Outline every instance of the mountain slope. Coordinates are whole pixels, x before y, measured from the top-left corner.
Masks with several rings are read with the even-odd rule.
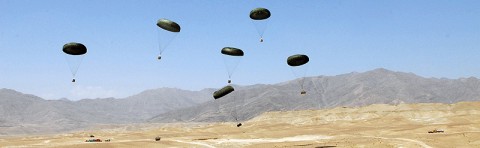
[[[25,94],[8,89],[0,89],[0,130],[0,134],[23,134],[64,131],[85,127],[89,125],[101,123],[109,124],[128,123],[143,122],[147,119],[159,114],[172,110],[193,106],[204,102],[210,98],[210,91],[190,91],[168,88],[161,88],[163,89],[148,90],[136,95],[121,99],[110,98],[100,99],[85,99],[77,101],[70,101],[65,99],[57,100],[45,100],[36,96]]]
[[[236,118],[240,120],[246,120],[268,111],[295,110],[314,109],[341,106],[363,106],[373,104],[425,103],[452,103],[462,101],[471,101],[480,100],[480,81],[476,78],[447,79],[425,78],[409,73],[395,72],[384,69],[376,69],[362,73],[352,73],[334,76],[327,76],[311,77],[305,78],[305,87],[308,93],[303,96],[299,94],[300,90],[298,85],[297,80],[290,81],[273,85],[262,85],[242,87],[236,87],[236,91],[219,100],[207,102],[201,105],[175,111],[159,115],[149,120],[151,122],[194,121],[234,121]]]

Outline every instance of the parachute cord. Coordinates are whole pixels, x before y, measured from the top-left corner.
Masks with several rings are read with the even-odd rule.
[[[227,68],[229,67],[226,65],[227,69],[227,71],[229,79],[231,79],[231,78],[233,74],[233,73],[238,65],[238,63],[236,63],[231,70]]]
[[[157,57],[158,60],[161,60],[161,58],[163,51],[161,48],[161,46],[159,43],[159,53]]]
[[[160,56],[163,52],[161,45],[159,43],[158,51],[159,49],[159,54]]]
[[[307,72],[309,68],[309,65],[307,64],[303,66],[307,66],[304,68],[306,68],[303,77],[302,75],[301,86],[302,92],[305,92],[304,87],[305,80],[306,78],[305,77]]]
[[[317,93],[319,93],[319,103],[318,107],[319,109],[323,109],[327,107],[327,102],[326,104],[325,98],[326,86],[324,86],[324,83],[329,83],[325,80],[321,82],[320,81],[321,88],[318,88],[317,83],[316,85],[312,79],[312,83]],[[323,79],[325,79],[324,77]]]
[[[233,106],[234,112],[233,110],[232,115],[237,123],[238,120],[238,114],[237,110],[238,110],[237,98],[237,94],[234,94],[233,99],[234,99],[233,103],[234,101],[234,108]]]
[[[304,87],[305,75],[301,76],[297,75],[294,71],[293,68],[290,68],[291,71],[295,77],[301,77],[298,79],[301,79],[297,81],[299,86],[300,86],[302,92],[303,90],[304,92]]]
[[[238,103],[238,104],[237,108],[238,106],[237,111],[237,117],[239,118],[243,117],[241,113],[239,113],[239,111],[244,105],[245,98],[243,97],[244,98],[240,98],[242,99],[238,101],[241,103]]]
[[[68,55],[66,55],[64,56],[66,61],[67,61],[67,65],[68,65],[72,75],[72,80],[74,80],[76,76],[76,74],[83,60],[85,55],[78,55],[74,56]]]
[[[234,109],[232,113],[233,118],[234,116],[235,121],[237,121],[237,108],[236,104],[237,106],[236,102],[236,94],[234,94],[235,96],[233,97],[234,101],[234,105],[233,109]]]
[[[216,100],[212,100],[214,101],[214,105],[216,106],[216,110],[215,113],[220,113],[220,107],[218,101],[219,100],[214,99]]]
[[[269,19],[265,19],[267,20],[252,20],[252,23],[255,27],[261,39],[260,43],[261,42],[263,42],[263,37],[264,33],[267,28],[269,21]]]
[[[236,59],[239,60],[233,63],[235,64],[231,65],[227,64],[228,62],[227,63],[227,58],[230,58],[228,57],[224,56],[222,57],[226,70],[227,70],[228,80],[229,78],[229,83],[231,82],[231,78],[234,72],[238,66],[242,59]],[[229,66],[233,66],[231,67],[230,68],[232,69],[229,69]]]
[[[169,37],[165,38],[162,38],[162,36],[168,35],[163,33],[164,31],[160,29],[158,29],[157,32],[158,36],[157,34],[158,45],[159,55],[159,58],[162,54],[167,48],[170,44],[176,37],[179,34],[177,33],[171,33]],[[161,40],[164,39],[166,40]]]
[[[304,76],[301,80],[301,83],[300,83],[302,91],[304,91],[304,84],[305,80]]]
[[[166,46],[164,47],[163,48],[161,43],[158,43],[158,47],[159,55],[160,57],[162,55],[166,48]],[[160,42],[160,41],[159,40],[159,42]]]

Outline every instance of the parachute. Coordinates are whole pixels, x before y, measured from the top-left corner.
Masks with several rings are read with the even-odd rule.
[[[250,15],[249,15],[252,20],[252,21],[255,26],[260,37],[260,42],[263,42],[263,36],[264,32],[266,29],[268,23],[268,19],[271,15],[270,11],[268,9],[264,8],[256,8],[252,10],[251,9]]]
[[[165,19],[159,19],[157,22],[157,26],[165,30],[172,32],[180,32],[181,29],[179,25],[175,22]]]
[[[213,95],[214,99],[218,99],[225,96],[230,93],[234,91],[234,88],[231,86],[227,86],[223,87],[223,88],[219,90],[214,92]]]
[[[83,55],[87,53],[87,47],[80,43],[70,42],[72,43],[68,43],[63,46],[63,52],[70,55]]]
[[[63,52],[65,53],[67,61],[73,77],[72,82],[75,82],[75,77],[79,67],[82,61],[84,56],[87,52],[87,50],[86,46],[80,43],[72,42],[70,43],[68,43],[63,46]]]
[[[158,51],[159,49],[159,54],[157,58],[159,60],[161,59],[161,55],[167,47],[172,41],[180,31],[181,29],[180,25],[175,22],[171,21],[172,20],[164,19],[163,18],[158,20],[156,25],[160,28],[162,28],[158,30],[158,42],[159,46]]]
[[[268,9],[264,8],[257,8],[253,9],[250,13],[250,18],[254,20],[261,20],[268,19],[271,15],[270,11]]]
[[[305,64],[309,62],[309,57],[307,55],[295,54],[297,55],[293,55],[287,58],[287,64],[290,66],[300,66]]]
[[[299,84],[301,87],[301,95],[305,95],[306,93],[306,91],[304,89],[304,78],[307,71],[308,66],[302,66],[309,62],[309,57],[306,55],[301,54],[297,54],[295,55],[289,56],[287,59],[287,64],[292,67],[291,68],[294,75],[298,78],[300,78],[299,83]]]
[[[244,52],[240,49],[231,47],[224,47],[221,51],[222,54],[233,56],[244,56]]]
[[[224,56],[223,57],[224,62],[227,69],[227,73],[229,78],[228,83],[231,83],[231,77],[233,73],[238,65],[241,59],[244,55],[244,52],[240,49],[232,47],[224,47],[221,51],[221,52]]]

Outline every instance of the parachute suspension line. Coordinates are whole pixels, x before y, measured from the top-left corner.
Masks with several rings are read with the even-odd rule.
[[[300,81],[300,83],[302,91],[304,91],[304,87],[305,79],[303,76]]]
[[[158,34],[158,49],[159,53],[157,57],[158,60],[161,60],[161,56],[163,51],[162,48],[160,36],[160,31]]]
[[[312,79],[312,83],[314,87],[314,88],[317,92],[318,94],[319,92],[319,101],[318,108],[321,109],[325,108],[327,105],[325,99],[325,91],[326,93],[325,86],[323,84],[323,82],[319,82],[322,84],[320,84],[322,88],[320,90],[317,85],[317,83],[316,85]],[[323,104],[323,108],[322,106]]]
[[[215,113],[219,114],[222,113],[222,107],[221,109],[222,100],[220,99],[214,99],[213,101],[215,102],[213,103],[215,106]]]
[[[239,111],[244,105],[244,98],[242,97],[236,96],[235,99],[236,99],[235,103],[236,105],[236,109],[235,107],[236,111],[236,116],[237,114],[236,120],[238,123],[238,119],[242,117],[243,117]]]
[[[238,100],[237,94],[233,94],[234,103],[234,107],[233,110],[234,108],[233,115],[233,116],[236,122],[238,121],[238,115],[237,108],[238,104],[236,103],[238,103],[237,98]]]
[[[243,126],[242,125],[242,123],[238,120],[242,117],[243,117],[239,111],[244,105],[244,98],[242,97],[236,96],[234,97],[235,101],[234,100],[235,104],[235,120],[237,123],[237,127]],[[237,100],[240,99],[242,100]]]
[[[307,93],[306,92],[304,89],[305,75],[300,75],[294,72],[293,68],[290,68],[290,69],[294,76],[295,76],[301,80],[299,80],[297,81],[299,86],[300,86],[301,90],[301,92],[299,92],[303,95]]]
[[[228,84],[231,84],[231,77],[232,73],[228,72],[228,82],[227,80]]]
[[[229,111],[230,111],[230,114],[232,118],[236,121],[238,121],[236,109],[236,103],[237,105],[236,100],[236,94],[231,94],[233,99],[233,107],[231,107]]]
[[[214,106],[215,104],[216,109],[215,113],[220,113],[221,112],[220,109],[220,105],[219,101],[221,100],[214,99],[216,100],[212,100],[214,101]]]
[[[76,74],[72,73],[72,83],[75,83],[76,81],[75,76],[76,78]]]
[[[269,20],[270,19],[266,19],[264,20],[252,20],[252,22],[255,27],[260,38],[260,42],[263,42],[264,41],[263,37],[264,33],[267,28]]]
[[[304,75],[302,76],[301,85],[301,90],[302,88],[301,94],[304,95],[306,94],[306,92],[304,88],[306,72],[308,71],[309,65],[308,64],[303,66],[307,66],[305,67],[306,69]]]
[[[233,61],[233,62],[234,63],[230,63],[228,62],[232,62],[231,60],[227,59],[228,58],[232,58],[232,57],[228,57],[224,56],[223,57],[224,64],[227,70],[228,80],[228,84],[231,84],[232,81],[231,78],[233,74],[233,73],[236,69],[236,68],[240,62],[241,60],[241,58],[236,60],[239,60],[237,61]],[[238,57],[233,57],[234,58],[240,58]],[[228,65],[231,64],[233,65]]]
[[[239,122],[238,121],[238,118],[239,114],[238,116],[239,103],[239,99],[238,101],[239,97],[238,98],[236,94],[234,97],[235,101],[234,100],[235,104],[235,116],[236,114],[235,121]]]
[[[237,119],[236,116],[235,107],[236,103],[234,102],[236,101],[235,98],[235,94],[231,94],[233,95],[233,106],[231,110],[230,109],[230,114],[236,122]]]
[[[70,55],[65,55],[65,59],[67,62],[72,75],[72,83],[76,82],[76,75],[79,68],[83,60],[84,56],[85,55],[74,55],[76,56]]]
[[[260,27],[262,27],[258,29],[262,29],[258,31],[263,42],[263,37],[264,33],[267,28],[269,21],[269,19],[265,19],[267,20],[264,20],[264,22],[261,22],[265,24],[262,26],[258,26]]]
[[[220,113],[220,107],[218,101],[220,100],[215,99],[213,100],[214,112],[216,113]]]
[[[226,69],[227,69],[228,80],[228,84],[232,83],[231,82],[231,78],[232,72],[231,73],[227,62],[227,61],[226,57],[223,57],[224,64]]]
[[[76,74],[72,74],[72,82],[74,83],[76,79],[75,80]]]
[[[300,81],[301,90],[300,94],[303,95],[307,94],[306,93],[305,88],[304,90],[304,85],[305,79],[303,76]]]
[[[230,79],[232,75],[235,68],[236,68],[237,64],[234,64],[233,66],[229,68],[229,65],[227,64],[229,64],[226,58],[229,58],[227,57],[223,57],[224,63],[225,63],[225,67],[227,70],[227,74],[229,79]]]
[[[158,51],[159,53],[157,57],[158,60],[162,60],[161,59],[162,54],[170,44],[176,37],[178,33],[174,33],[159,29],[158,30]]]

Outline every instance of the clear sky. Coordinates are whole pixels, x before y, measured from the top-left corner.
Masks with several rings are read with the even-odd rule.
[[[310,60],[307,76],[334,75],[355,71],[362,72],[381,67],[395,71],[412,72],[425,77],[439,77],[454,78],[480,76],[480,1],[476,0],[255,0],[62,0],[0,0],[0,88],[8,88],[40,96],[46,99],[58,99],[64,97],[71,99],[106,97],[124,97],[133,95],[147,89],[170,87],[192,90],[199,90],[205,88],[218,88],[226,85],[227,73],[220,51],[223,47],[230,46],[244,50],[245,55],[233,75],[233,82],[240,85],[263,84],[271,84],[290,80],[295,78],[286,62],[288,56],[299,53],[309,54]],[[180,24],[182,29],[163,54],[162,61],[156,60],[158,43],[158,28],[155,22],[161,18],[167,18]],[[85,44],[89,50],[78,70],[76,84],[71,84],[71,74],[61,46],[71,41]],[[264,34],[265,42],[259,43],[259,38],[248,12],[257,7],[267,7],[272,13]]]

